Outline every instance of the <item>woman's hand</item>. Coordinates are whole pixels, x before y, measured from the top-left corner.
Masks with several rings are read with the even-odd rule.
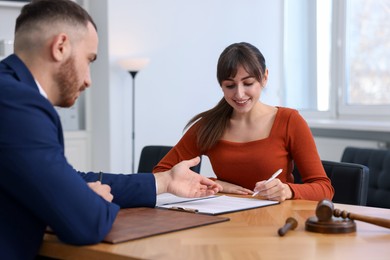
[[[287,199],[291,199],[292,197],[292,192],[290,188],[287,184],[281,182],[280,179],[275,179],[271,181],[270,180],[267,184],[266,181],[257,182],[254,191],[259,193],[255,196],[260,198],[262,199],[278,201],[283,201]]]
[[[219,180],[214,181],[218,184],[220,184],[222,187],[222,192],[227,193],[235,194],[248,195],[253,194],[253,191],[242,187],[237,185]]]

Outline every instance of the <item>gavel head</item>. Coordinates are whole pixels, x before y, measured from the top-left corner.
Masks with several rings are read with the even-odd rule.
[[[286,224],[292,225],[291,226],[291,228],[289,229],[294,230],[298,225],[298,223],[296,219],[292,217],[290,217],[286,219]]]
[[[308,231],[322,233],[341,233],[356,232],[356,225],[354,221],[350,218],[341,220],[333,217],[338,217],[338,210],[334,208],[332,201],[328,200],[322,200],[318,202],[315,212],[317,216],[308,218],[305,224],[305,229]]]
[[[332,201],[325,199],[318,202],[316,209],[316,215],[319,221],[330,221],[332,218],[334,210],[334,206],[332,202]]]

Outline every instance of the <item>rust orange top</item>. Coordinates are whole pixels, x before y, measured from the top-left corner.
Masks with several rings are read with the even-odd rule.
[[[238,185],[253,190],[256,182],[268,179],[276,170],[282,168],[283,172],[278,177],[282,182],[287,183],[291,187],[294,199],[320,200],[325,198],[332,199],[334,192],[332,185],[324,170],[311,132],[306,122],[297,110],[282,107],[278,107],[276,117],[268,137],[260,140],[242,143],[232,142],[224,140],[219,140],[215,146],[204,154],[200,154],[197,144],[197,124],[195,123],[183,136],[180,140],[173,148],[159,163],[152,172],[159,172],[167,170],[171,168],[180,161],[190,159],[197,156],[203,155],[208,156],[214,172],[218,179]],[[302,178],[303,184],[294,184],[294,180],[292,172],[294,165],[298,168]]]

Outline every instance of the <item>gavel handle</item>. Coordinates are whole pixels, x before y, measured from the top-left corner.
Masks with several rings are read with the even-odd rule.
[[[296,225],[294,227],[294,224],[290,222],[286,222],[286,224],[282,227],[279,229],[278,228],[278,232],[279,236],[284,236],[289,230],[294,229],[295,229]]]
[[[368,223],[380,226],[387,228],[390,228],[390,220],[388,219],[379,218],[375,217],[367,216],[351,213],[346,211],[342,211],[338,209],[335,209],[333,213],[334,216],[337,217],[348,218],[354,220],[362,221]]]

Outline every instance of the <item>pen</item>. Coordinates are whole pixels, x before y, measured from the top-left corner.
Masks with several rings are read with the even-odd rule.
[[[267,180],[266,180],[264,184],[266,184],[276,178],[283,170],[284,169],[280,169],[278,170]],[[259,191],[255,192],[252,196],[253,197],[257,195],[259,195],[257,194],[261,191]]]
[[[103,174],[103,172],[99,172],[99,179],[97,179],[101,182],[102,182]]]
[[[170,207],[169,209],[179,211],[181,211],[193,213],[197,213],[198,211],[197,209],[185,208],[181,207],[177,207],[173,206],[174,207]]]

